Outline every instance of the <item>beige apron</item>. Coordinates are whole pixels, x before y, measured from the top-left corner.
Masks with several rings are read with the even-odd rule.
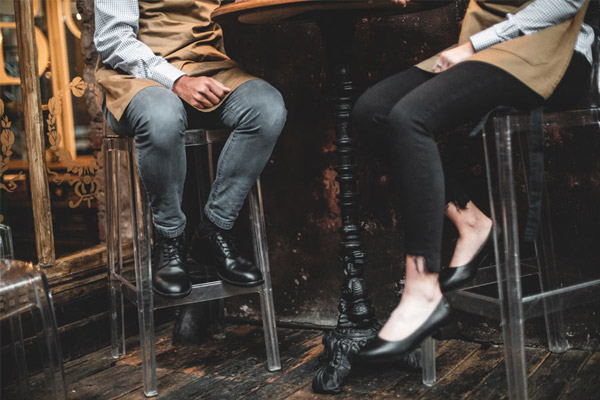
[[[559,25],[545,29],[530,35],[525,35],[496,45],[475,54],[465,61],[480,61],[494,65],[508,72],[546,99],[553,93],[568,68],[573,54],[576,41],[582,26],[589,3],[589,0],[575,17]],[[508,4],[502,0],[471,0],[464,19],[458,45],[467,43],[471,36],[506,19],[506,13],[514,14],[533,1],[512,1]],[[439,54],[416,66],[430,72],[438,58]]]
[[[210,15],[220,4],[220,0],[139,0],[140,14],[138,39],[150,47],[155,54],[164,58],[172,65],[191,76],[209,76],[234,90],[243,83],[255,77],[244,71],[239,64],[229,58],[225,52],[222,30],[218,24],[212,22]],[[161,86],[157,82],[147,79],[137,79],[130,75],[116,71],[99,61],[95,72],[98,83],[104,88],[107,107],[118,121],[129,103],[140,90],[152,86]],[[217,105],[200,111],[211,111],[221,105]]]

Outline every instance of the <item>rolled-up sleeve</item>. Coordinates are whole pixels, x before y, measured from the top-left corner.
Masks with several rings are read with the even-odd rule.
[[[557,25],[575,16],[587,0],[536,0],[520,11],[514,14],[508,14],[506,20],[480,32],[470,37],[472,43],[476,52],[480,51],[497,44],[516,38],[520,36],[534,33],[546,28]]]
[[[172,90],[174,82],[185,73],[168,63],[164,58],[155,55],[147,45],[137,39],[139,28],[139,8],[137,0],[95,0],[95,16],[96,28],[94,38],[94,43],[102,61],[114,69],[122,71],[137,78],[153,80]]]

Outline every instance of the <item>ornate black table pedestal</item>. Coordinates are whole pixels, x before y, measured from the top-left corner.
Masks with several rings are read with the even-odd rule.
[[[336,394],[342,392],[341,385],[344,379],[350,372],[354,358],[367,341],[375,337],[380,327],[369,299],[363,271],[366,260],[362,247],[358,208],[357,167],[354,158],[356,140],[350,125],[353,100],[353,89],[349,71],[349,65],[352,58],[352,45],[357,19],[356,14],[339,11],[329,17],[327,13],[317,20],[326,49],[327,65],[327,79],[330,87],[336,133],[336,150],[338,161],[336,168],[339,187],[338,202],[341,214],[341,244],[340,253],[344,274],[344,279],[341,290],[342,294],[338,308],[340,313],[337,327],[323,336],[324,351],[319,360],[327,364],[319,369],[314,377],[312,387],[316,393]],[[406,355],[404,363],[415,368],[420,367],[421,350],[418,349]]]
[[[368,297],[363,271],[366,260],[362,248],[358,212],[357,167],[354,160],[355,142],[350,125],[352,105],[352,85],[348,68],[352,56],[352,46],[356,23],[359,18],[378,15],[405,14],[436,8],[449,4],[453,0],[423,1],[411,1],[406,7],[387,1],[353,0],[245,0],[217,8],[211,17],[220,24],[235,23],[266,24],[296,21],[317,21],[323,38],[328,67],[327,79],[331,87],[331,98],[336,129],[336,150],[338,157],[337,174],[340,190],[338,197],[342,224],[340,258],[342,262],[344,274],[337,327],[323,336],[324,351],[320,358],[324,365],[317,372],[313,380],[313,391],[320,393],[336,394],[341,392],[341,384],[350,371],[356,355],[369,339],[374,338],[380,328]],[[417,368],[421,365],[421,350],[417,349],[407,355],[402,363]]]

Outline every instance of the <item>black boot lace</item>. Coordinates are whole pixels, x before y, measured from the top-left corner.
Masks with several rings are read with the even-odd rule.
[[[159,244],[162,255],[162,263],[160,268],[170,264],[171,262],[175,262],[182,263],[184,250],[184,241],[181,236],[174,238],[161,238]]]
[[[237,251],[236,239],[230,234],[226,232],[221,231],[215,233],[215,240],[217,244],[222,250],[222,251],[227,257],[231,257],[236,255]]]

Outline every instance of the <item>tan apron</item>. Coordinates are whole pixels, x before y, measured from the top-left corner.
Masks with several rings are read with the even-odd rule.
[[[465,61],[480,61],[494,65],[508,72],[546,99],[552,94],[567,70],[574,52],[575,43],[580,32],[589,3],[589,0],[575,17],[559,25],[545,29],[530,35],[525,35],[496,45],[475,54]],[[458,45],[467,43],[471,36],[506,19],[506,13],[514,14],[533,1],[512,1],[508,5],[505,0],[471,0],[464,19]],[[439,56],[439,54],[417,65],[421,69],[431,71]]]
[[[229,58],[225,52],[222,30],[219,25],[213,22],[210,17],[212,13],[220,4],[220,0],[139,0],[140,14],[138,39],[150,47],[155,54],[164,58],[172,65],[191,76],[209,76],[234,90],[243,83],[255,77],[244,71],[239,64]],[[146,87],[162,85],[152,80],[134,78],[133,76],[118,72],[99,61],[95,73],[98,83],[104,88],[107,107],[118,121],[129,103],[138,92]],[[207,112],[215,110],[222,102],[217,106],[199,110]]]

